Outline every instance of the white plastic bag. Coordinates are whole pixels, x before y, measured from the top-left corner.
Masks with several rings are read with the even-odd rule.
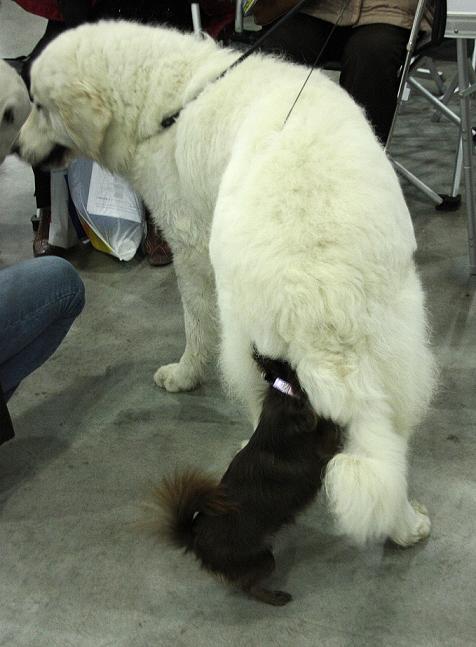
[[[51,186],[51,221],[49,231],[49,237],[48,241],[50,245],[56,246],[67,249],[77,244],[78,238],[75,228],[71,219],[71,214],[69,208],[69,194],[65,170],[51,171],[50,188]]]
[[[84,159],[78,159],[71,164],[68,173],[68,181],[71,196],[83,226],[94,247],[125,261],[132,259],[139,248],[145,232],[145,219],[144,208],[140,199],[125,180],[110,173],[92,161]]]

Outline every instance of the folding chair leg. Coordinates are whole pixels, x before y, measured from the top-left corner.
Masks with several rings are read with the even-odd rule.
[[[243,17],[242,4],[242,0],[236,0],[235,13],[235,32],[238,33],[242,33],[243,31]]]
[[[438,112],[457,125],[458,129],[463,128],[463,154],[465,173],[467,175],[466,162],[468,155],[468,143],[465,147],[463,119],[448,108],[446,104],[456,88],[456,84],[454,80],[451,94],[444,95],[445,101],[440,100],[415,80],[410,74],[412,59],[422,19],[426,6],[426,0],[418,0],[415,16],[407,46],[407,55],[400,74],[400,82],[397,97],[397,104],[386,145],[385,150],[396,170],[433,202],[437,210],[452,211],[460,207],[461,196],[456,195],[457,186],[459,186],[460,164],[457,158],[453,178],[452,195],[438,194],[421,180],[407,169],[400,163],[394,160],[388,153],[395,129],[396,121],[402,101],[407,82],[410,87],[421,93],[431,104],[437,108]],[[434,78],[441,92],[444,87],[438,82],[441,80],[438,72],[434,64],[430,62],[430,73]],[[470,223],[475,224],[476,216],[469,219]],[[461,87],[461,74],[459,83]],[[470,241],[474,240],[471,235]]]
[[[439,99],[442,104],[447,105],[454,95],[458,85],[458,75],[459,74],[455,73],[447,87],[446,91],[444,93]],[[441,113],[436,109],[432,116],[432,122],[441,122]]]
[[[443,201],[442,197],[434,191],[407,169],[401,164],[392,158],[390,157],[392,163],[398,172],[402,174],[408,181],[421,191],[434,202],[435,205],[441,205]]]
[[[400,81],[398,90],[396,107],[385,147],[385,151],[388,151],[393,135],[398,114],[402,101],[405,89],[405,86],[409,75],[413,53],[416,45],[421,23],[422,22],[426,6],[426,0],[419,0],[416,10],[414,20],[407,45],[407,54],[400,75]]]
[[[445,87],[444,78],[442,73],[438,71],[437,67],[434,61],[431,57],[424,57],[421,62],[417,69],[413,72],[413,76],[420,78],[431,80],[435,83],[438,93],[442,96],[445,92]]]
[[[461,131],[459,131],[458,136],[458,149],[455,161],[452,184],[451,193],[452,196],[456,196],[458,194],[461,182],[462,172],[462,163],[463,153]]]
[[[427,64],[429,69],[432,77],[437,87],[440,94],[443,94],[445,90],[445,85],[442,73],[439,72],[435,63],[432,58],[427,58]]]
[[[471,63],[472,63],[471,67],[471,71],[473,82],[475,78],[476,62],[476,40],[475,38],[473,45],[473,51],[471,59]]]
[[[455,124],[459,127],[461,123],[461,119],[440,100],[436,97],[423,86],[412,77],[408,77],[408,83],[412,88],[416,90],[426,98],[429,102],[435,106],[438,111]]]
[[[201,20],[200,7],[198,2],[194,3],[191,3],[192,21],[194,34],[197,36],[202,36],[202,27]]]
[[[475,245],[476,227],[476,198],[473,181],[474,181],[472,160],[473,152],[473,145],[471,115],[471,95],[476,89],[471,89],[468,68],[468,40],[464,39],[457,39],[457,59],[459,79],[461,114],[461,137],[463,153],[463,167],[465,186],[469,255],[469,265],[471,274],[476,274],[476,249]]]

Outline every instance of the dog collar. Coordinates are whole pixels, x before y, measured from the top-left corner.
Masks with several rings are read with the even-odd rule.
[[[295,396],[291,384],[285,381],[280,378],[276,378],[272,385],[272,387],[284,394],[293,397]]]
[[[268,39],[272,33],[279,29],[289,18],[301,10],[302,6],[309,0],[299,0],[287,11],[270,27],[266,29],[264,34],[256,40],[252,46],[251,46],[229,66],[224,70],[213,80],[209,83],[213,83],[224,77],[230,71],[247,59],[251,54],[260,49],[264,41]],[[344,2],[336,22],[333,26],[323,46],[317,56],[311,68],[310,76],[323,52],[333,32],[339,24],[346,8],[349,4],[351,0],[344,0]],[[162,130],[166,130],[175,124],[182,111],[187,104],[176,111],[174,114],[164,117],[161,122],[161,126]],[[301,94],[303,87],[299,93],[286,118],[285,123],[289,117],[297,100]],[[205,88],[202,88],[198,95],[188,102],[189,103],[198,97],[202,93]]]
[[[174,125],[181,113],[181,109],[174,113],[174,114],[163,119],[161,123],[161,127],[164,129],[170,128],[173,124]]]

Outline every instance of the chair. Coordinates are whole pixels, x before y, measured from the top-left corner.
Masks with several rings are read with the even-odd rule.
[[[200,11],[200,7],[198,2],[191,2],[191,8],[192,18],[193,30],[196,36],[201,35],[202,31],[201,16]]]
[[[389,154],[390,145],[392,140],[399,111],[405,95],[407,85],[424,87],[414,79],[414,74],[424,58],[429,60],[443,41],[445,32],[447,7],[446,0],[434,0],[431,8],[432,12],[431,31],[422,31],[421,27],[426,11],[430,9],[430,2],[426,0],[419,0],[407,46],[407,54],[400,73],[400,80],[397,98],[397,106],[387,142],[385,148],[397,171],[432,200],[438,210],[453,210],[459,207],[461,199],[456,193],[459,184],[457,180],[460,164],[457,157],[451,195],[439,194],[429,187]],[[236,0],[236,12],[235,31],[240,34],[244,28],[241,7],[241,0]],[[459,126],[460,121],[458,116],[447,108],[442,113]],[[340,71],[341,67],[339,62],[326,62],[324,68],[329,70]],[[442,91],[441,80],[435,66],[431,66],[430,72]],[[431,93],[425,91],[432,97]]]
[[[439,112],[449,119],[459,127],[461,123],[460,118],[446,106],[444,102],[434,96],[420,83],[416,79],[417,68],[425,57],[431,58],[436,54],[444,39],[447,9],[446,0],[435,0],[431,32],[421,32],[420,28],[425,11],[429,4],[428,0],[419,0],[407,47],[407,55],[401,71],[396,110],[385,148],[396,170],[417,188],[433,201],[437,210],[451,211],[458,208],[461,203],[461,196],[457,194],[459,183],[458,177],[460,165],[459,146],[456,157],[451,194],[439,194],[427,185],[398,161],[393,158],[389,151],[392,141],[399,112],[404,99],[407,86],[416,90],[432,103]]]
[[[463,162],[463,152],[461,130],[461,119],[457,114],[448,108],[449,101],[459,93],[458,82],[458,72],[456,71],[446,86],[437,70],[433,59],[425,56],[425,64],[430,67],[429,73],[425,70],[418,69],[416,73],[410,75],[408,79],[408,86],[424,97],[435,109],[431,119],[435,122],[439,122],[443,116],[459,127],[457,154],[455,159],[451,190],[448,198],[454,201],[455,207],[460,205],[461,197],[458,193],[460,188]],[[467,52],[470,59],[467,66],[471,83],[476,84],[476,50],[475,43],[473,40],[472,48]],[[437,94],[433,94],[416,79],[421,77],[433,79],[436,84]],[[452,52],[451,58],[447,59],[445,52],[436,51],[438,59],[449,60],[456,60],[456,52]],[[476,142],[476,131],[473,127],[472,134],[473,142]],[[453,44],[450,39],[446,39],[449,44]]]

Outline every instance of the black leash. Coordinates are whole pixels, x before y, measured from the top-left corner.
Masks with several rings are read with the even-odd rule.
[[[301,0],[285,14],[271,27],[249,48],[231,65],[227,68],[218,76],[212,81],[214,82],[219,80],[222,78],[230,71],[245,60],[258,49],[259,49],[263,42],[277,29],[281,26],[304,5],[307,0]],[[171,127],[176,121],[184,107],[162,120],[161,125],[164,129]]]
[[[303,84],[284,121],[283,126],[286,124],[303,91],[316,67],[318,62],[326,47],[332,35],[339,24],[346,9],[348,5],[350,0],[345,0],[338,17],[336,21],[330,31],[325,41],[316,57],[306,78]]]
[[[301,0],[285,14],[271,27],[249,48],[239,58],[216,77],[212,82],[213,83],[219,80],[249,57],[253,53],[260,48],[264,41],[297,12],[309,0]],[[306,78],[284,122],[286,123],[302,93],[331,37],[338,25],[350,1],[351,0],[344,0],[342,7],[336,22],[332,27],[324,43],[316,57]],[[161,128],[166,129],[174,125],[185,106],[183,106],[173,114],[163,119],[161,123]],[[200,93],[190,101],[196,99],[203,92],[203,88]]]

